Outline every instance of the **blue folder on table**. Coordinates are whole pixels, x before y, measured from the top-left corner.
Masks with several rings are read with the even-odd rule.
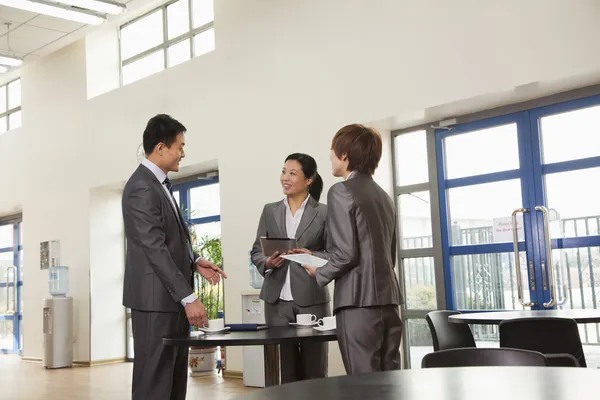
[[[264,324],[240,323],[242,324],[225,324],[226,327],[230,327],[230,331],[254,331],[263,330],[268,328],[268,325]]]

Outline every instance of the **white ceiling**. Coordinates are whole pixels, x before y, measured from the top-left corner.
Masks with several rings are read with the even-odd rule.
[[[0,5],[0,54],[11,55],[23,58],[27,62],[57,50],[57,46],[62,47],[80,38],[79,34],[87,25],[67,20],[21,10]],[[126,5],[130,0],[115,0]],[[11,22],[10,30],[3,24]]]

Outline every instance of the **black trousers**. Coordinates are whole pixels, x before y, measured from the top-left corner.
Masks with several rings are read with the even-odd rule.
[[[183,309],[181,313],[159,312],[149,312],[132,310],[132,324],[134,344],[134,361],[132,391],[132,400],[185,400],[187,390],[188,354],[188,347],[164,346],[162,342],[163,337],[178,333],[185,333],[189,331],[189,324]]]

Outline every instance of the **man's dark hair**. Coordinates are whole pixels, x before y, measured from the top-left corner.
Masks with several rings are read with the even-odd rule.
[[[332,141],[332,149],[340,160],[345,153],[349,162],[347,170],[373,175],[378,165],[382,155],[382,140],[380,135],[375,129],[366,127],[359,124],[352,124],[342,128],[337,132]]]
[[[157,145],[162,142],[169,148],[176,141],[177,135],[187,132],[185,126],[175,119],[168,115],[164,114],[159,114],[149,120],[143,134],[143,144],[144,150],[147,155],[151,154],[156,146]]]

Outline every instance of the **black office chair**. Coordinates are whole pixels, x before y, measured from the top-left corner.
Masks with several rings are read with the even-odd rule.
[[[475,341],[472,332],[467,324],[462,324],[449,322],[448,317],[462,313],[455,311],[441,310],[443,311],[434,311],[427,314],[425,318],[429,326],[433,342],[434,351],[462,348],[472,348],[476,347]]]
[[[543,354],[533,351],[514,349],[490,348],[462,348],[439,351],[427,354],[422,360],[422,368],[472,367],[497,366],[547,366],[547,361]]]
[[[548,317],[544,318],[522,318],[502,321],[499,326],[500,346],[504,348],[511,348],[529,350],[540,352],[547,357],[549,366],[563,366],[586,367],[586,362],[576,321],[568,318]]]

